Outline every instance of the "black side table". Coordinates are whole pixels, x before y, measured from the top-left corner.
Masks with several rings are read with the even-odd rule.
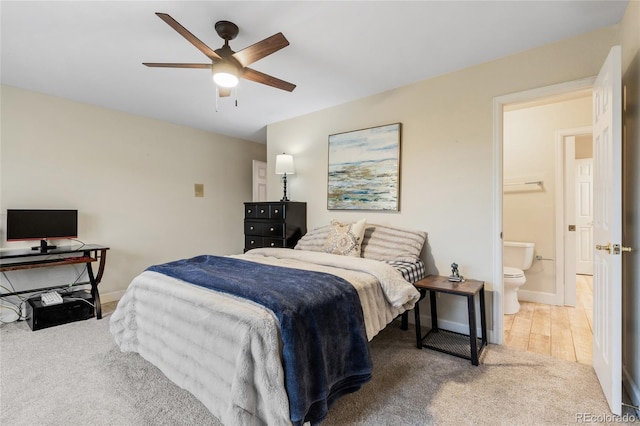
[[[470,360],[474,366],[479,365],[479,357],[487,342],[484,282],[475,280],[466,280],[462,282],[450,282],[447,277],[431,275],[415,283],[414,286],[420,291],[421,299],[425,297],[428,290],[429,292],[432,328],[422,337],[420,320],[419,303],[416,303],[414,310],[416,330],[416,341],[418,349],[424,347]],[[462,296],[467,298],[469,325],[469,336],[439,328],[437,322],[437,311],[436,296],[438,292]],[[475,304],[475,294],[479,294],[481,337],[477,336]]]

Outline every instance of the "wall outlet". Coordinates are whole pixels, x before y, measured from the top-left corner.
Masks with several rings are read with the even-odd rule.
[[[204,186],[205,185],[196,183],[195,185],[194,183],[194,189],[195,197],[204,197]]]

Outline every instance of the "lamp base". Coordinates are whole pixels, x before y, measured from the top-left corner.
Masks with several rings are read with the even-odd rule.
[[[280,201],[285,202],[290,201],[287,197],[287,177],[286,173],[284,173],[283,180],[283,186],[284,190],[283,197]]]

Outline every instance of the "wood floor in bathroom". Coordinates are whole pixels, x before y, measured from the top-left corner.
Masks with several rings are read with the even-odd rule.
[[[593,285],[592,276],[582,275],[577,275],[577,300],[576,307],[556,306],[530,302],[520,302],[521,308],[517,314],[504,316],[505,345],[524,350],[544,354],[563,359],[591,365],[592,359],[592,327]]]

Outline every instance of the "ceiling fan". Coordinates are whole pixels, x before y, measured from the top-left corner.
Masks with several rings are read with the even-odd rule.
[[[151,67],[186,68],[197,69],[210,69],[218,87],[219,97],[229,96],[232,88],[238,84],[238,78],[242,78],[291,92],[295,89],[295,85],[247,67],[251,64],[289,45],[288,41],[281,32],[234,53],[229,45],[229,41],[234,39],[238,35],[239,29],[234,23],[227,21],[218,21],[215,25],[215,30],[224,41],[224,45],[214,51],[201,41],[169,15],[164,13],[155,13],[164,21],[209,58],[213,62],[209,64],[189,63],[142,63],[146,66]]]

